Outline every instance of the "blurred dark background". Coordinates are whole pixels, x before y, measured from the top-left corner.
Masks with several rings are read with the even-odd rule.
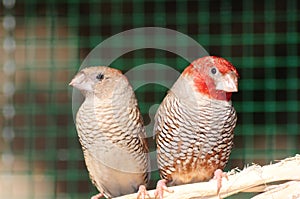
[[[300,17],[299,12],[300,4],[297,0],[283,1],[279,0],[273,1],[264,0],[246,1],[200,1],[149,1],[106,1],[86,1],[72,0],[40,1],[36,0],[24,1],[2,0],[0,7],[0,36],[2,45],[0,49],[1,73],[0,105],[1,109],[0,124],[0,198],[22,198],[26,199],[45,198],[53,199],[88,198],[97,192],[90,182],[85,166],[72,115],[72,90],[68,84],[89,52],[107,38],[123,31],[141,27],[160,27],[172,29],[187,35],[201,44],[210,54],[224,57],[235,65],[240,74],[239,92],[233,95],[233,102],[238,114],[238,122],[235,133],[235,144],[226,170],[237,167],[241,168],[250,163],[268,164],[272,161],[295,155],[300,149],[300,135],[299,131],[300,117],[300,88],[299,79],[300,75],[299,44]],[[180,72],[189,64],[177,55],[162,50],[150,49],[142,49],[125,54],[115,60],[111,66],[118,68],[125,72],[138,65],[149,63],[159,63],[173,67]],[[166,93],[167,88],[152,83],[136,90],[139,103],[146,124],[150,123],[149,108],[154,104],[160,103]],[[153,182],[158,179],[158,173],[153,172]]]

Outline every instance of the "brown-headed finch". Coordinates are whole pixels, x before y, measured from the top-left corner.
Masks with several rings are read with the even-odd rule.
[[[214,175],[218,182],[217,189],[218,194],[221,187],[221,178],[225,176],[222,170],[227,162],[233,145],[233,132],[237,119],[236,113],[231,101],[232,92],[237,92],[238,88],[238,74],[236,68],[229,62],[223,58],[212,56],[206,56],[194,61],[186,68],[170,90],[158,109],[155,118],[154,132],[156,135],[158,166],[162,180],[159,181],[157,185],[156,194],[159,198],[163,198],[163,191],[172,191],[165,185],[177,185],[210,180]]]
[[[147,145],[145,141],[145,131],[142,118],[133,89],[126,78],[119,70],[103,66],[97,67],[89,67],[82,70],[74,77],[70,84],[81,91],[85,98],[76,115],[76,126],[79,138],[83,151],[86,165],[93,183],[96,186],[100,193],[92,197],[94,199],[104,196],[109,198],[136,192],[139,190],[139,197],[144,198],[147,194],[145,187],[149,180],[149,165],[150,165]]]

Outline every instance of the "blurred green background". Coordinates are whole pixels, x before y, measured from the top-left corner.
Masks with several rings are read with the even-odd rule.
[[[0,36],[2,45],[0,49],[0,60],[2,67],[0,75],[0,105],[1,109],[0,124],[0,198],[46,199],[71,199],[88,198],[97,192],[90,182],[85,166],[72,115],[72,90],[68,84],[89,52],[107,38],[123,31],[141,27],[160,27],[172,29],[187,35],[199,42],[210,54],[224,57],[235,65],[240,74],[239,92],[233,95],[233,102],[238,114],[238,122],[235,133],[235,144],[226,170],[252,163],[267,164],[271,161],[295,155],[300,149],[300,135],[299,131],[300,117],[300,86],[299,82],[300,72],[299,48],[300,40],[300,2],[296,0],[282,1],[257,0],[253,1],[185,1],[181,0],[173,1],[151,0],[141,1],[94,1],[65,0],[47,1],[30,0],[26,1],[2,0],[0,7]],[[110,65],[125,72],[138,65],[149,63],[158,63],[171,66],[180,72],[189,64],[177,55],[165,51],[152,49],[142,49],[125,54]],[[146,124],[150,123],[148,112],[151,106],[161,102],[168,88],[150,83],[136,90],[141,110]],[[157,171],[153,176],[153,182],[158,179]]]

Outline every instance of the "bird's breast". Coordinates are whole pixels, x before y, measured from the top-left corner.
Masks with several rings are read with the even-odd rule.
[[[228,160],[231,150],[233,142],[233,128],[235,127],[236,119],[235,111],[231,105],[221,103],[217,104],[211,103],[205,103],[190,105],[188,106],[178,99],[167,97],[159,109],[156,119],[156,126],[158,154],[158,162],[162,177],[170,180],[174,184],[180,184],[203,181],[209,179],[213,176],[213,172],[218,168],[223,169]]]

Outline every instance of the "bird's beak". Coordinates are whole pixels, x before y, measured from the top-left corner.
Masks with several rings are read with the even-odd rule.
[[[77,88],[78,88],[78,87],[84,80],[84,74],[82,73],[77,74],[74,78],[73,78],[69,84],[69,85],[74,87]]]
[[[237,92],[238,90],[238,79],[237,75],[233,72],[229,72],[231,73],[225,73],[227,74],[223,75],[221,79],[217,82],[216,87],[217,90],[222,90],[228,92]]]
[[[90,80],[88,77],[87,79],[84,73],[80,73],[78,74],[73,78],[69,84],[69,85],[74,87],[75,88],[79,89],[81,91],[92,91],[93,89],[91,85],[93,84],[89,82]]]
[[[69,84],[69,86],[75,87],[75,78],[73,78]]]

